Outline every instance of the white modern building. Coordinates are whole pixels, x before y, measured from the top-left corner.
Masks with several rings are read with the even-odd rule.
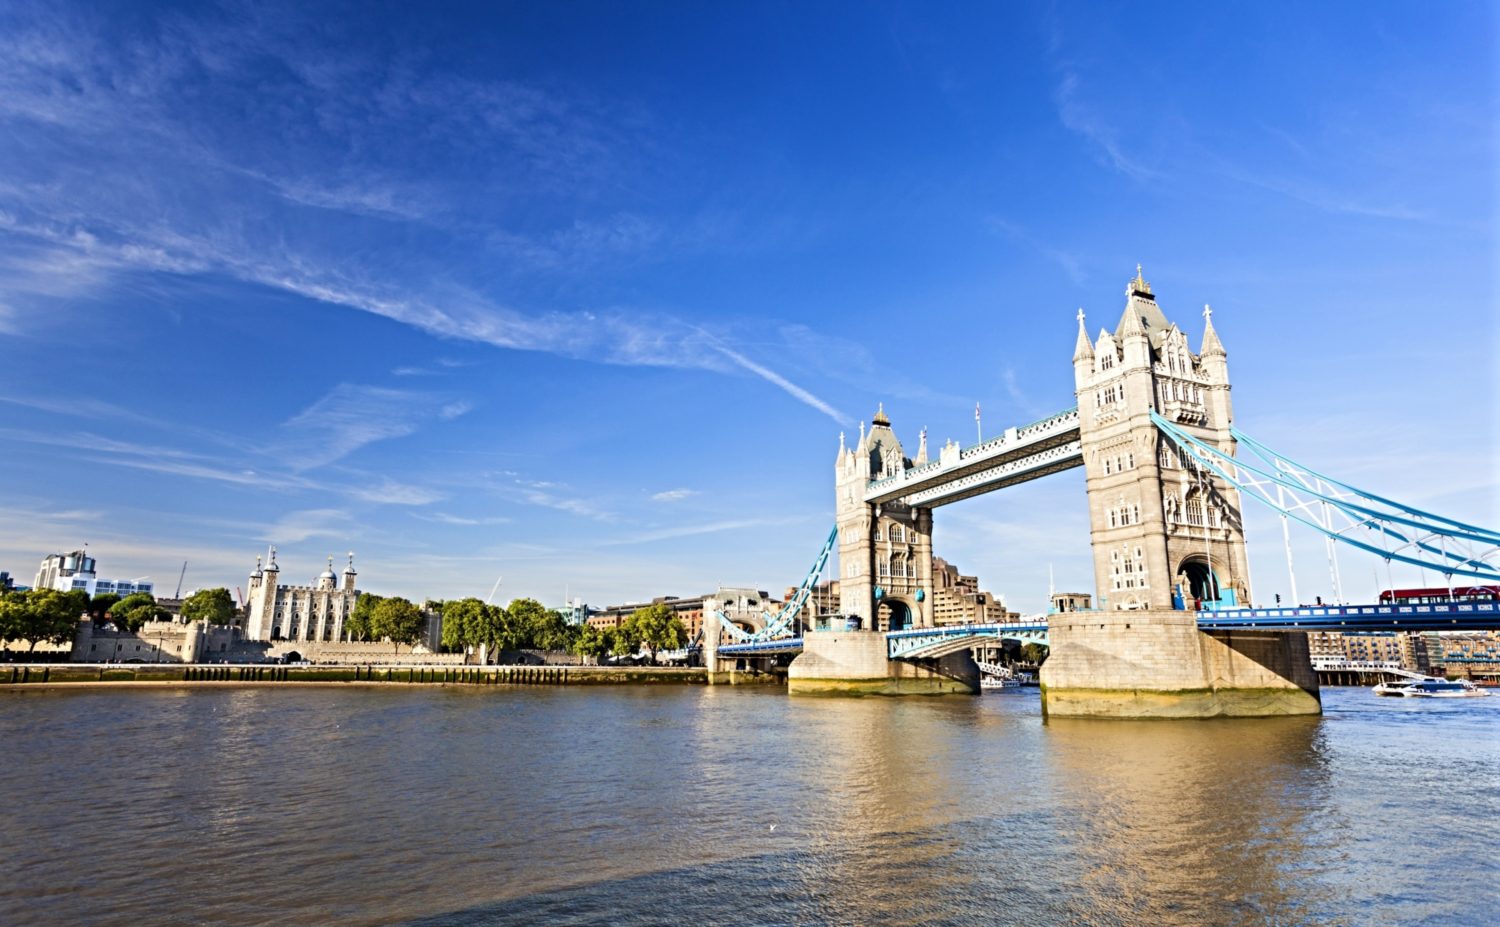
[[[52,554],[42,560],[32,588],[65,591],[84,590],[91,596],[109,593],[125,596],[140,592],[154,594],[154,584],[143,580],[121,580],[99,579],[96,574],[96,560],[84,550],[77,550],[67,553]]]

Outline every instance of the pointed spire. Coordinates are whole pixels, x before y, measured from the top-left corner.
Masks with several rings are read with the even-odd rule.
[[[276,562],[276,547],[272,544],[269,548],[266,569],[279,571],[279,567]]]
[[[1200,355],[1205,356],[1215,355],[1220,356],[1228,356],[1215,330],[1211,320],[1212,310],[1209,305],[1205,304],[1203,313],[1205,320],[1205,330]]]
[[[927,443],[928,431],[925,426],[920,430],[919,446],[918,453],[914,461],[914,465],[920,465],[928,462],[928,452]]]
[[[872,420],[872,426],[878,427],[881,426],[889,427],[891,423],[889,419],[883,411],[883,401],[879,406]]]
[[[1073,361],[1076,363],[1085,359],[1092,360],[1094,356],[1094,351],[1086,330],[1084,310],[1080,307],[1077,314],[1078,326],[1078,333]]]
[[[1145,337],[1147,333],[1144,321],[1133,300],[1127,300],[1126,308],[1116,333],[1122,340],[1131,336],[1137,336]]]
[[[864,421],[861,421],[859,425],[859,439],[855,449],[862,452],[866,446],[866,434]]]
[[[839,440],[840,442],[839,451],[841,455],[846,451],[846,438],[845,433],[842,429],[839,434]]]

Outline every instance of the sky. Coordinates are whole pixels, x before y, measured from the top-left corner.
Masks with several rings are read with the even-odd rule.
[[[1497,10],[1492,4],[601,3],[0,3],[0,567],[28,583],[43,555],[87,544],[105,578],[150,578],[169,595],[186,560],[185,588],[243,585],[257,554],[277,544],[283,581],[306,582],[353,550],[362,589],[411,597],[581,598],[596,606],[745,584],[778,591],[801,580],[832,523],[835,450],[883,405],[904,443],[975,440],[974,404],[989,435],[1073,406],[1071,355],[1081,306],[1092,334],[1117,323],[1138,261],[1166,314],[1198,342],[1205,302],[1228,351],[1237,427],[1290,457],[1364,488],[1454,517],[1499,527],[1497,240]],[[937,510],[935,549],[1022,612],[1045,608],[1048,587],[1093,589],[1082,470]],[[1288,591],[1279,521],[1253,507],[1247,513],[1256,598]],[[1301,598],[1331,592],[1322,540],[1301,534],[1294,544]],[[1346,597],[1371,596],[1385,568],[1340,554]],[[1439,584],[1397,569],[1397,584]]]

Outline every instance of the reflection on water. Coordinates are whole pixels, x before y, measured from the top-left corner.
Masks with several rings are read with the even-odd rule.
[[[423,925],[737,923],[902,924],[1475,924],[1495,921],[1496,699],[1417,705],[1353,690],[1326,691],[1324,717],[1200,722],[1041,721],[1035,691],[940,699],[791,699],[778,691],[726,689],[454,690],[233,690],[7,693],[0,702],[0,734],[8,748],[0,777],[10,810],[1,821],[0,924],[127,924],[406,923]]]

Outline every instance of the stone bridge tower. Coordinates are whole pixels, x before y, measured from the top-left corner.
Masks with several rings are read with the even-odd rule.
[[[1226,353],[1212,325],[1210,308],[1204,307],[1205,327],[1200,353],[1191,353],[1185,333],[1165,318],[1139,268],[1127,287],[1125,312],[1113,332],[1103,330],[1091,344],[1080,309],[1074,364],[1082,452],[1086,471],[1096,585],[1103,609],[1193,609],[1195,601],[1250,602],[1250,587],[1238,490],[1181,456],[1150,420],[1152,410],[1211,446],[1232,454],[1230,387]]]
[[[888,478],[927,462],[925,431],[915,461],[907,458],[882,406],[875,415],[868,435],[862,425],[857,446],[846,448],[842,435],[836,466],[836,519],[839,535],[840,612],[847,617],[859,617],[867,630],[884,630],[932,626],[932,509],[894,503],[878,505],[865,502],[866,487],[873,481]]]

